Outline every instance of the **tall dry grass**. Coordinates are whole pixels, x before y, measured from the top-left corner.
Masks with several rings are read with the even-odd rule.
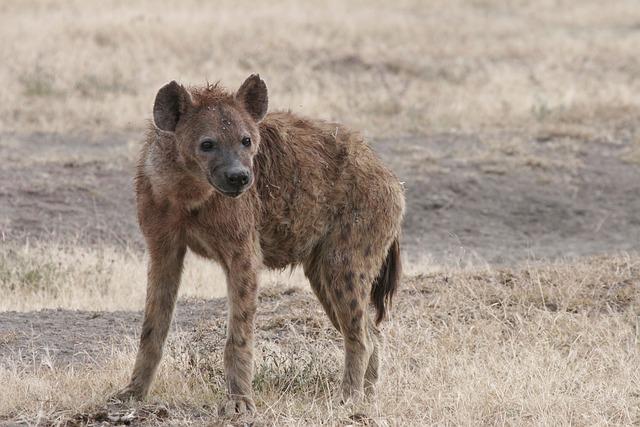
[[[23,245],[7,244],[0,248],[0,292],[3,296],[0,300],[0,311],[29,311],[50,308],[103,311],[130,310],[141,310],[144,306],[146,291],[146,257],[138,251],[106,246],[89,248],[67,244],[41,243]],[[184,298],[213,298],[226,296],[226,280],[224,272],[215,262],[201,258],[190,253],[186,257],[180,295]],[[306,280],[300,270],[283,272],[263,270],[260,279],[263,284],[295,285],[304,286]]]
[[[264,289],[259,311],[255,388],[259,414],[252,421],[269,425],[307,425],[352,423],[351,414],[364,412],[372,425],[632,425],[640,422],[640,335],[638,321],[640,259],[635,254],[521,266],[513,269],[472,268],[466,271],[451,269],[408,277],[403,284],[392,319],[384,325],[387,342],[384,357],[384,373],[375,400],[358,408],[338,405],[341,362],[341,344],[312,294],[308,290],[287,291],[277,286]],[[171,424],[217,422],[216,405],[225,396],[221,361],[224,338],[224,321],[213,319],[198,325],[193,332],[173,333],[148,403],[115,408],[106,406],[106,397],[124,383],[135,354],[135,341],[118,339],[105,358],[89,365],[29,364],[11,358],[0,363],[0,384],[12,393],[0,393],[0,418],[37,423],[76,421],[97,422],[106,417],[130,417],[129,421],[165,422]]]
[[[275,1],[259,3],[245,0],[162,2],[151,1],[9,0],[0,3],[0,36],[2,43],[0,74],[0,126],[5,132],[139,129],[149,114],[155,91],[171,78],[195,84],[219,80],[234,89],[251,72],[259,72],[269,84],[272,108],[290,108],[305,114],[344,121],[376,136],[422,133],[446,129],[512,128],[552,123],[573,124],[599,130],[610,123],[617,124],[638,117],[640,102],[640,65],[636,59],[640,36],[640,10],[634,0],[613,1],[606,5],[594,0],[564,3],[549,0],[533,2],[404,0],[391,2],[326,0],[318,2]]]

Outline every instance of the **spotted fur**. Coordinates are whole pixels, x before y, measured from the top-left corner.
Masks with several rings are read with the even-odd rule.
[[[249,77],[236,93],[230,93],[216,85],[188,89],[172,81],[158,92],[154,109],[154,124],[150,128],[139,158],[135,183],[139,222],[149,253],[147,298],[139,350],[130,383],[117,397],[143,398],[147,394],[162,353],[174,307],[186,249],[219,263],[226,273],[229,305],[228,335],[223,356],[229,400],[221,407],[224,413],[255,410],[252,395],[254,322],[257,298],[257,272],[262,266],[275,269],[301,265],[331,322],[344,335],[345,359],[343,386],[344,399],[355,398],[372,389],[378,375],[381,338],[377,325],[384,317],[400,278],[400,250],[398,241],[404,208],[403,190],[396,177],[386,168],[360,135],[339,124],[305,118],[289,112],[267,113],[267,88],[258,75]],[[200,152],[198,146],[203,137],[214,138],[220,153],[252,171],[252,184],[235,198],[222,194],[215,185],[215,169],[227,166],[223,157]],[[250,137],[253,143],[250,147],[239,146],[240,140]],[[369,302],[376,309],[375,315],[368,313]]]

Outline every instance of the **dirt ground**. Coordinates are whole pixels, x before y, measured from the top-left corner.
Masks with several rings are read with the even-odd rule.
[[[537,135],[492,134],[473,136],[461,134],[438,134],[423,138],[377,139],[371,143],[406,185],[407,210],[404,226],[403,249],[409,264],[427,258],[435,262],[449,264],[472,262],[509,265],[528,260],[616,253],[636,249],[640,236],[640,167],[626,160],[634,142],[631,136],[622,136],[616,141],[601,139],[584,140],[571,134],[541,132]],[[0,169],[0,220],[3,241],[53,240],[95,245],[105,242],[143,250],[135,215],[132,185],[133,158],[140,137],[137,133],[99,136],[33,134],[27,135],[5,134],[0,137],[1,156],[4,160]],[[102,342],[118,335],[133,335],[140,322],[141,313],[123,312],[104,313],[44,310],[34,316],[29,313],[0,313],[0,342],[7,341],[0,349],[0,355],[19,352],[30,359],[34,347],[42,358],[54,353],[56,361],[69,362],[94,356],[75,351],[87,342]],[[210,310],[224,312],[220,301],[213,303],[182,303],[176,327],[189,329]],[[14,330],[24,331],[17,341],[6,338]]]
[[[635,146],[634,133],[629,131],[614,139],[562,133],[513,134],[499,133],[474,136],[463,134],[437,134],[422,138],[375,139],[371,143],[405,184],[407,204],[403,241],[404,254],[410,261],[427,257],[439,263],[458,263],[471,259],[492,264],[507,264],[530,259],[580,256],[634,250],[640,237],[640,219],[637,214],[640,207],[640,167],[626,159]],[[0,134],[0,230],[3,241],[50,240],[95,244],[104,242],[142,249],[141,237],[137,228],[132,187],[133,159],[141,134],[121,134],[93,136],[44,134]]]
[[[123,347],[136,342],[142,320],[142,313],[131,311],[97,312],[65,310],[40,310],[35,317],[32,312],[0,312],[0,360],[9,357],[13,360],[62,367],[80,363],[91,363],[107,354],[114,346]],[[332,329],[321,308],[311,293],[297,288],[277,289],[268,288],[260,296],[261,311],[257,320],[259,341],[279,342],[288,328],[294,328],[304,335],[312,334],[310,328],[314,329],[316,335],[327,330],[334,339],[338,338],[337,332]],[[206,301],[197,299],[181,300],[177,305],[171,340],[180,340],[181,335],[192,337],[194,333],[204,327],[214,331],[217,336],[207,338],[212,342],[224,345],[227,306],[225,298]],[[307,316],[300,316],[295,324],[274,325],[279,317],[290,317],[292,311],[304,311]],[[276,298],[279,304],[271,304]]]

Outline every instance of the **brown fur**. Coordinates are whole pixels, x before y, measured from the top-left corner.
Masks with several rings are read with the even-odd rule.
[[[139,223],[146,240],[150,256],[146,307],[139,350],[130,384],[119,394],[120,398],[145,397],[161,357],[173,310],[186,249],[218,262],[226,272],[229,304],[228,335],[224,353],[224,360],[229,400],[221,409],[227,414],[255,410],[251,395],[253,334],[257,295],[257,271],[262,265],[276,269],[301,265],[332,324],[343,334],[345,342],[344,399],[357,398],[365,391],[371,392],[378,376],[380,335],[375,324],[381,321],[399,281],[400,263],[398,238],[404,207],[403,191],[397,179],[381,162],[360,136],[340,125],[303,118],[289,112],[277,112],[266,115],[267,95],[265,83],[255,75],[248,78],[235,96],[216,86],[187,90],[173,82],[160,89],[154,109],[155,126],[151,126],[139,159],[136,184]],[[251,171],[252,181],[239,197],[228,197],[218,190],[226,184],[220,172],[232,164]],[[213,136],[220,151],[213,155],[198,145],[203,136]],[[375,323],[367,309],[369,296],[377,311]],[[253,143],[249,148],[239,145],[243,137],[250,137]]]

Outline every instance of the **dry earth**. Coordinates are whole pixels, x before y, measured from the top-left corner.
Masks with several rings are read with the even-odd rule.
[[[629,127],[613,136],[602,137],[578,132],[541,130],[534,134],[497,132],[474,135],[452,133],[392,139],[373,139],[372,144],[405,184],[408,202],[403,241],[406,256],[412,262],[426,256],[437,263],[458,263],[474,259],[476,263],[505,264],[531,259],[582,256],[635,249],[640,238],[640,220],[637,213],[640,209],[640,169],[633,157],[638,129]],[[141,249],[141,238],[136,225],[132,185],[133,166],[131,160],[141,138],[140,134],[86,135],[56,135],[39,133],[26,135],[0,134],[0,155],[6,160],[0,171],[0,226],[3,241],[72,241],[82,245],[106,243]]]

